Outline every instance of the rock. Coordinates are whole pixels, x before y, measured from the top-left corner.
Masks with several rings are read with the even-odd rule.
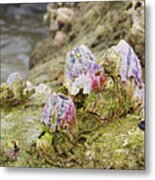
[[[144,33],[144,3],[143,1],[139,1],[135,2],[133,0],[132,4],[132,8],[128,10],[128,15],[132,17],[132,26],[130,30],[129,31],[127,39],[130,44],[131,44],[139,58],[143,67],[144,67],[145,61],[144,63],[145,58],[144,54],[145,42]]]
[[[141,113],[144,87],[143,79],[132,71],[140,70],[139,66],[131,66],[122,64],[122,59],[127,60],[128,53],[122,47],[122,43],[116,48],[110,46],[115,46],[119,43],[121,39],[125,39],[129,44],[123,43],[127,50],[132,52],[132,60],[135,58],[138,63],[136,56],[140,59],[139,54],[143,54],[142,48],[137,49],[141,52],[137,55],[135,49],[137,42],[133,45],[128,39],[128,35],[132,26],[132,16],[128,12],[133,8],[129,6],[132,2],[100,2],[96,3],[92,2],[79,3],[77,8],[74,12],[77,19],[73,18],[70,30],[60,25],[59,28],[66,33],[65,44],[59,48],[53,47],[52,43],[57,31],[55,31],[37,47],[33,54],[33,63],[34,67],[30,70],[30,76],[27,78],[35,85],[36,93],[31,97],[31,102],[24,106],[15,107],[11,112],[11,117],[8,112],[3,112],[2,123],[2,127],[4,128],[6,121],[16,121],[16,127],[21,127],[16,133],[12,131],[14,135],[20,138],[20,145],[22,142],[21,156],[15,165],[24,165],[32,167],[50,167],[73,168],[91,168],[114,169],[144,169],[144,133],[136,126],[143,116]],[[71,137],[61,125],[55,128],[55,122],[50,122],[49,113],[45,114],[47,124],[43,123],[43,130],[39,129],[40,124],[39,120],[43,105],[51,92],[56,92],[58,96],[63,93],[67,99],[70,91],[63,86],[64,78],[64,63],[69,66],[67,74],[73,71],[73,79],[69,77],[68,82],[75,85],[73,92],[77,95],[72,98],[76,108],[76,120],[74,124],[77,128],[76,134]],[[80,44],[85,44],[90,47],[97,60],[95,61],[91,51],[82,47],[80,52],[84,57],[81,62],[75,50],[71,51],[73,47],[79,47]],[[99,80],[95,75],[101,75],[99,72],[93,73],[96,68],[103,72],[105,82],[98,85]],[[11,125],[10,124],[5,129],[5,137],[3,141],[7,140]],[[64,59],[67,51],[74,54],[73,59],[70,54],[67,63]],[[51,6],[56,9],[61,8],[64,3]],[[78,62],[78,68],[71,63],[72,59]],[[60,100],[57,104],[62,111]],[[28,155],[27,151],[27,147],[31,148]],[[125,65],[123,72],[119,69]],[[75,78],[80,77],[75,84]],[[88,59],[88,67],[85,60]],[[136,7],[137,11],[141,7]],[[21,131],[21,137],[18,136]],[[127,69],[131,69],[129,73]],[[43,83],[47,85],[39,85]],[[11,130],[15,129],[13,126]]]
[[[131,10],[132,6],[132,2],[122,2],[121,4],[118,2],[102,2],[95,4],[95,6],[93,2],[87,3],[78,3],[78,6],[75,8],[69,6],[65,3],[61,6],[54,2],[54,9],[57,9],[59,7],[64,7],[71,8],[74,12],[74,17],[70,28],[66,27],[62,27],[58,30],[60,30],[66,33],[65,45],[60,52],[66,51],[66,49],[72,49],[72,47],[77,47],[81,44],[84,44],[91,48],[91,49],[95,54],[96,60],[99,61],[106,50],[112,46],[117,44],[121,39],[124,39],[132,46],[140,61],[143,61],[141,57],[143,56],[144,48],[143,44],[144,40],[144,36],[145,35],[141,36],[142,32],[141,33],[137,30],[134,35],[130,33],[131,27],[132,29],[134,15],[132,16]],[[41,64],[51,60],[51,53],[53,57],[58,56],[57,51],[52,46],[53,39],[48,38],[43,41],[40,46],[37,46],[33,51],[33,55],[31,58],[30,63],[32,66],[37,65],[41,62]],[[58,23],[54,21],[50,22],[48,17],[47,23],[47,24],[52,26],[54,30]],[[143,13],[143,6],[141,6],[133,11],[140,11]],[[140,21],[143,21],[143,15],[141,16],[139,13],[138,18],[141,18]],[[56,31],[50,34],[54,38]],[[138,44],[139,48],[135,48]],[[40,49],[44,50],[40,53]],[[49,17],[48,13],[45,14]],[[143,30],[144,32],[144,27],[142,26]],[[79,18],[82,16],[84,18]],[[133,36],[137,36],[136,38]]]
[[[103,64],[106,73],[114,77],[114,79],[118,79],[119,76],[120,78],[123,83],[123,87],[121,88],[125,88],[127,95],[130,90],[132,93],[132,99],[134,99],[136,105],[140,107],[138,108],[141,109],[141,113],[144,117],[144,84],[142,78],[142,67],[140,61],[130,45],[126,42],[126,41],[122,40],[118,43],[118,45],[111,48],[105,52],[103,59],[102,66]]]

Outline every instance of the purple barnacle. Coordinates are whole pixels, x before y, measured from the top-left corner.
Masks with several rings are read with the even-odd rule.
[[[22,78],[18,72],[13,72],[15,73],[11,73],[7,79],[6,82],[10,87],[17,81],[21,81],[22,79]]]
[[[116,45],[116,49],[120,54],[122,58],[122,62],[121,62],[119,70],[120,76],[122,80],[123,81],[127,81],[131,78],[134,77],[136,82],[140,87],[142,83],[142,68],[140,62],[140,61],[132,48],[125,40],[121,40],[117,46]]]
[[[68,90],[70,94],[75,95],[79,93],[81,88],[82,90],[83,88],[83,94],[88,94],[92,91],[91,90],[99,91],[103,88],[103,84],[105,79],[103,68],[95,62],[94,57],[90,50],[84,45],[82,45],[77,48],[73,49],[72,51],[67,53],[66,61],[65,74],[65,85]],[[72,62],[74,58],[74,63],[72,63]]]
[[[53,93],[48,99],[46,103],[42,114],[41,121],[41,122],[50,127],[50,128],[53,132],[56,128],[56,126],[63,127],[67,124],[69,125],[69,128],[73,128],[72,127],[76,119],[75,113],[75,109],[74,104],[71,98],[66,96],[62,94],[59,94]]]

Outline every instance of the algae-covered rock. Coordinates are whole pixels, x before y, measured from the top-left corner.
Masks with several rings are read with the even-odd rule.
[[[1,159],[4,166],[48,167],[73,168],[125,169],[144,169],[145,162],[144,157],[144,133],[137,125],[143,119],[144,113],[144,82],[142,76],[143,48],[144,37],[143,18],[143,4],[141,1],[135,2],[127,1],[129,2],[91,2],[77,3],[77,6],[62,3],[48,6],[47,13],[45,18],[49,23],[51,31],[51,35],[37,45],[31,55],[30,65],[31,67],[30,74],[28,78],[34,85],[35,93],[27,98],[30,100],[15,107],[3,108],[1,116],[2,136],[2,147],[3,153]],[[64,87],[64,80],[69,73],[73,74],[73,78],[66,78],[70,85],[74,84],[76,78],[85,76],[90,77],[94,73],[95,76],[105,75],[104,82],[94,92],[92,87],[92,83],[87,82],[87,78],[81,78],[84,83],[81,85],[79,80],[76,85],[76,96],[70,96],[70,88]],[[23,98],[23,93],[27,83],[21,83],[20,79],[16,85],[12,88],[6,83],[1,85],[3,102],[16,102],[14,97]],[[72,101],[72,107],[76,108],[76,121],[71,121],[74,122],[75,128],[73,132],[58,123],[58,129],[55,125],[63,116],[67,112],[67,108],[62,111],[64,97],[67,97],[67,104]],[[60,98],[56,106],[50,106],[52,109],[45,108],[46,113],[42,121],[44,125],[40,122],[40,116],[47,100],[54,91]],[[73,47],[80,47],[81,44],[85,44],[88,48],[81,48],[81,52],[85,49],[84,54],[84,58],[81,63],[77,63],[78,67],[74,65],[74,60],[78,62],[81,60],[78,53],[75,48],[72,52]],[[65,58],[68,51],[70,52],[68,60],[73,62],[69,64],[68,72],[64,75]],[[74,16],[68,16],[65,8],[74,9]],[[16,139],[20,144],[11,144],[11,147],[7,148],[7,142],[11,142]],[[20,150],[17,157],[15,151],[17,145],[19,146]],[[83,85],[89,86],[89,93],[83,93],[87,88]],[[70,123],[71,118],[70,113],[67,113],[67,116]],[[95,72],[95,67],[102,72]],[[59,94],[65,94],[62,99]],[[52,46],[55,39],[56,46]],[[92,54],[94,54],[96,61],[94,62],[94,58]],[[121,48],[123,43],[125,48]],[[86,70],[81,68],[86,66]],[[51,115],[55,121],[53,123]],[[9,161],[13,156],[13,160]],[[124,40],[119,43],[123,38]],[[56,107],[59,109],[57,112]]]
[[[135,4],[142,4],[139,6],[132,5],[135,1],[112,2],[105,1],[107,2],[89,2],[78,3],[74,6],[66,3],[62,3],[61,6],[65,6],[74,10],[75,15],[72,21],[71,25],[72,29],[66,29],[65,33],[67,33],[64,47],[61,47],[61,50],[52,46],[53,39],[50,37],[39,43],[33,51],[30,60],[30,69],[35,65],[33,64],[38,64],[42,62],[52,61],[55,57],[59,56],[60,58],[60,54],[64,51],[69,50],[80,45],[80,44],[84,44],[89,47],[94,54],[97,62],[101,59],[101,56],[105,53],[103,52],[112,46],[117,44],[122,38],[128,41],[131,45],[141,61],[144,61],[144,27],[140,25],[141,31],[137,29],[134,33],[130,33],[133,26],[133,18],[137,19],[136,21],[144,24],[144,10],[143,1],[136,1]],[[136,12],[140,15],[136,16],[132,14],[132,11]],[[60,6],[54,3],[54,8],[59,8]],[[44,76],[41,72],[39,76]],[[40,52],[40,50],[41,49],[44,51]],[[41,63],[39,66],[43,65]],[[140,10],[140,14],[138,13]],[[55,32],[53,35],[55,36]],[[135,47],[138,46],[138,48]]]
[[[33,153],[31,157],[33,161],[28,160],[29,166],[34,167],[34,161],[35,163],[35,167],[42,167],[79,168],[88,168],[111,169],[144,169],[144,133],[140,129],[136,127],[137,123],[139,120],[139,116],[129,114],[129,115],[123,118],[116,119],[113,121],[103,126],[99,124],[93,128],[84,127],[80,130],[76,140],[72,141],[66,133],[62,132],[56,132],[52,134],[46,133],[40,138],[37,141],[36,145],[31,148],[30,152]],[[95,117],[91,115],[89,116],[85,116],[86,121],[88,122]],[[85,120],[79,119],[82,124]],[[97,118],[95,119],[94,124],[95,126]],[[85,128],[88,131],[84,131]],[[90,123],[87,124],[89,127]],[[37,158],[39,155],[39,159]],[[93,126],[93,120],[92,123]]]
[[[54,131],[50,131],[47,129],[44,130],[37,140],[35,149],[35,153],[39,154],[40,158],[46,160],[48,164],[60,167],[78,167],[91,168],[122,169],[143,168],[143,159],[144,161],[142,145],[138,147],[139,142],[143,142],[143,134],[137,130],[117,131],[120,124],[124,126],[133,120],[138,123],[143,117],[141,113],[143,106],[143,98],[144,92],[141,86],[143,85],[142,78],[142,69],[139,60],[131,47],[123,40],[116,46],[111,48],[105,53],[102,65],[105,69],[106,78],[104,84],[103,89],[97,92],[91,92],[87,95],[79,89],[81,88],[78,84],[78,94],[74,99],[77,114],[76,133],[71,136],[64,130],[60,128],[55,128],[65,120],[65,116],[62,116],[63,112],[69,112],[64,108],[63,101],[69,101],[68,97],[57,94],[53,94],[49,99],[44,109],[41,122],[43,122],[50,127]],[[80,46],[80,50],[76,49],[68,54],[67,59],[68,63],[66,67],[68,76],[67,83],[70,82],[70,85],[74,84],[75,77],[83,77],[84,74],[88,76],[96,70],[92,68],[91,62],[95,63],[91,52],[84,46]],[[106,132],[106,128],[110,126],[110,122],[113,126],[113,130],[115,129],[118,134],[115,135],[120,138],[119,144],[117,139],[112,139],[114,138],[110,131]],[[138,157],[139,159],[135,161],[135,156],[140,150],[141,154]],[[127,159],[129,151],[132,155],[131,159]],[[87,87],[89,85],[85,78],[81,79],[86,83]],[[107,143],[110,143],[113,149],[111,150]],[[77,106],[81,100],[82,106]],[[65,90],[61,87],[60,91]],[[72,114],[72,109],[70,109],[70,113]],[[135,129],[137,125],[131,128]],[[105,142],[103,136],[105,136],[106,141]],[[96,65],[97,68],[102,66]],[[69,118],[73,118],[71,114]],[[77,157],[79,161],[75,161]],[[59,161],[56,163],[53,161]]]
[[[140,1],[132,1],[131,5],[127,12],[128,15],[132,17],[132,26],[127,37],[127,39],[134,49],[139,58],[140,58],[142,66],[144,67],[145,63],[144,52],[145,43],[144,32],[145,32],[144,25],[144,12],[145,8],[144,6],[145,2],[142,0]]]
[[[1,106],[5,105],[6,101],[11,101],[13,99],[14,95],[11,89],[8,85],[9,84],[3,83],[2,83],[0,87],[1,101],[0,100],[1,104],[0,103]]]

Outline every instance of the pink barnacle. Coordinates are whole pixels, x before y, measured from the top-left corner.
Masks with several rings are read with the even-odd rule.
[[[71,98],[66,96],[62,94],[59,94],[53,93],[48,99],[46,104],[45,105],[44,109],[42,114],[41,121],[46,126],[50,128],[50,130],[55,131],[56,127],[64,128],[67,125],[69,128],[70,130],[73,126],[73,123],[74,125],[76,119],[75,110],[74,104]]]

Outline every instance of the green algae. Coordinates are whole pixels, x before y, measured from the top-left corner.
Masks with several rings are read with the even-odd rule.
[[[135,115],[127,115],[125,118],[117,119],[109,123],[103,124],[99,123],[99,121],[91,121],[90,117],[85,115],[85,119],[89,121],[89,127],[91,123],[93,128],[83,128],[79,129],[78,133],[73,142],[71,139],[63,133],[58,133],[58,131],[54,137],[53,135],[54,141],[51,139],[51,135],[48,135],[43,136],[40,141],[45,143],[41,144],[39,148],[34,148],[29,151],[33,152],[32,155],[36,162],[35,167],[45,167],[78,168],[91,168],[114,169],[144,169],[144,134],[141,130],[137,128],[137,124],[139,121],[139,117]],[[32,167],[34,167],[33,161],[27,163]],[[84,122],[80,122],[83,115],[79,115],[79,124]]]
[[[12,142],[10,141],[17,140],[19,143],[20,150],[19,154],[18,161],[10,162],[3,162],[3,159],[2,161],[2,165],[5,166],[12,166],[16,167],[21,166],[27,166],[25,162],[25,160],[27,157],[26,153],[26,149],[29,145],[39,134],[41,130],[40,127],[38,119],[39,120],[40,113],[39,115],[38,111],[33,111],[33,108],[29,109],[25,108],[22,106],[19,107],[13,108],[7,112],[5,110],[1,110],[1,141],[2,149],[1,151],[2,153],[8,150],[7,147],[7,143]]]
[[[14,106],[2,107],[1,110],[1,165],[6,166],[13,166],[17,167],[21,166],[23,167],[27,167],[26,158],[27,160],[27,155],[26,150],[30,145],[40,134],[42,130],[40,124],[40,118],[42,110],[43,107],[46,100],[49,95],[48,93],[44,94],[38,94],[34,93],[27,102]],[[4,157],[3,159],[4,154],[10,150],[10,147],[8,147],[8,144],[12,142],[12,141],[16,140],[19,144],[20,149],[18,158],[14,162],[9,159],[6,162]]]

